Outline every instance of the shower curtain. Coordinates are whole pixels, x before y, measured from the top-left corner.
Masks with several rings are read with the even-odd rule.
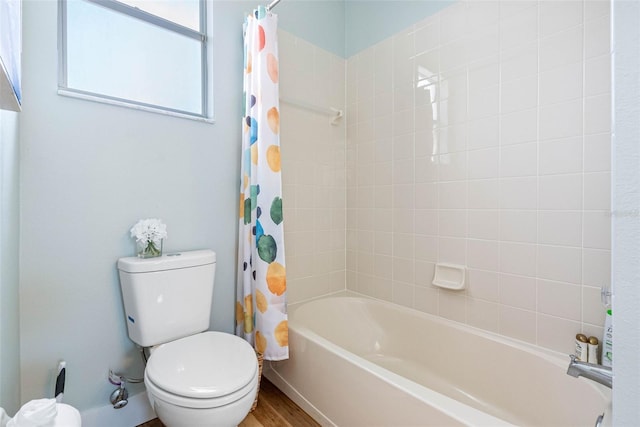
[[[236,333],[249,341],[266,360],[282,360],[288,358],[288,328],[286,306],[286,278],[282,202],[281,168],[279,136],[280,127],[279,106],[279,77],[277,39],[277,15],[268,12],[262,5],[246,20],[244,30],[244,105],[242,129],[242,143],[240,189],[240,212],[238,246],[238,269],[236,311]]]

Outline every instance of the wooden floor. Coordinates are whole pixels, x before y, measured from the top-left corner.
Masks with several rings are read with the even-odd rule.
[[[317,427],[320,425],[315,421],[299,407],[264,377],[261,380],[258,402],[256,409],[248,414],[246,418],[242,421],[239,427]],[[139,427],[165,427],[158,419],[154,419],[138,426]]]

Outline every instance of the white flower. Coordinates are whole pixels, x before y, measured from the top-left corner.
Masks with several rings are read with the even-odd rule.
[[[135,238],[137,242],[146,243],[152,242],[159,247],[161,240],[167,237],[166,225],[159,219],[150,218],[148,219],[139,220],[130,230],[131,236]]]

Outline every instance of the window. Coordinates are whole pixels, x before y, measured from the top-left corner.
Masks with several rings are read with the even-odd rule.
[[[60,51],[59,94],[195,118],[208,119],[212,118],[212,102],[209,92],[211,76],[210,69],[205,0],[60,0]]]

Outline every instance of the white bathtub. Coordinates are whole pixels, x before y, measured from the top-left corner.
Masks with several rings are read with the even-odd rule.
[[[290,306],[289,326],[290,360],[268,363],[264,370],[266,376],[321,424],[344,426],[444,426],[462,425],[473,426],[593,426],[598,416],[606,411],[610,419],[611,394],[609,389],[585,379],[578,379],[565,375],[569,358],[564,355],[395,305],[349,294],[340,295]]]

